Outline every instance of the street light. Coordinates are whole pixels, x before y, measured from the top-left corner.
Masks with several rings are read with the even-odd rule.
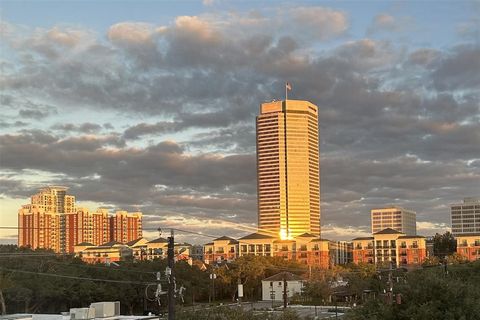
[[[274,302],[275,296],[275,292],[273,288],[273,282],[271,282],[270,285],[271,290],[270,291],[271,305],[272,311],[274,308]]]
[[[212,301],[215,302],[215,280],[217,277],[218,276],[214,273],[212,273],[210,274],[210,278],[212,281]]]

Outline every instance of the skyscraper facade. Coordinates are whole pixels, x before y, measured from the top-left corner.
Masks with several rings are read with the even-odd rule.
[[[480,234],[480,197],[470,197],[464,199],[463,203],[451,204],[451,219],[452,233],[455,237],[459,236],[464,235]]]
[[[306,232],[320,237],[320,205],[318,112],[318,107],[308,101],[294,100],[286,100],[260,104],[260,112],[256,120],[257,146],[258,217],[259,230],[284,239],[290,239]]]

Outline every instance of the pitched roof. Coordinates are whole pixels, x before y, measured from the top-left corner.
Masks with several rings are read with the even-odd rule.
[[[373,237],[356,237],[358,238],[354,238],[353,241],[358,240],[372,240],[375,238]]]
[[[236,240],[230,237],[226,236],[223,236],[218,238],[213,240],[215,241],[230,240],[235,240],[236,242]]]
[[[274,237],[272,236],[260,233],[256,232],[258,233],[253,233],[243,237],[238,240],[256,239],[273,239]]]
[[[405,235],[407,236],[401,236],[397,239],[402,239],[417,238],[425,238],[424,236],[414,235],[416,236],[411,236]]]
[[[215,244],[212,242],[208,242],[210,243],[206,243],[205,246],[210,246]]]
[[[297,237],[297,238],[302,237],[311,237],[315,238],[319,236],[309,233],[304,233],[298,236]]]
[[[87,242],[83,242],[81,243],[74,245],[76,246],[94,246],[94,244]]]
[[[97,247],[112,247],[116,245],[121,245],[123,244],[117,241],[111,241],[103,244],[102,244],[99,246]]]
[[[403,234],[403,233],[398,231],[391,228],[388,228],[384,229],[375,233],[374,234],[374,235],[385,234]]]
[[[274,240],[274,243],[291,243],[296,241],[294,240],[285,240],[277,239],[279,240]]]
[[[160,237],[158,238],[150,241],[147,243],[168,243],[168,240],[164,238]]]
[[[136,244],[143,239],[143,237],[139,237],[141,238],[138,238],[134,240],[127,242],[126,245],[131,246],[135,245]]]
[[[289,272],[281,272],[272,276],[262,280],[263,281],[284,281],[282,280],[291,281],[299,281],[303,280],[303,278],[299,276]]]

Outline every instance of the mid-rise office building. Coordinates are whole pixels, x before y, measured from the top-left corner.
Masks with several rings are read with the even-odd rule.
[[[416,235],[416,212],[397,206],[389,206],[384,208],[372,209],[371,212],[371,227],[372,233],[376,233],[387,228],[390,228],[399,232],[403,233],[407,235]]]
[[[306,232],[320,237],[320,202],[318,128],[318,107],[308,101],[294,100],[286,100],[260,104],[260,112],[256,120],[257,146],[258,211],[258,224],[260,232],[267,233],[275,237],[279,237],[283,240],[292,239]]]
[[[455,237],[463,235],[477,234],[480,233],[480,197],[475,198],[471,197],[469,198],[464,198],[463,203],[453,204],[451,206],[451,219],[452,233]]]

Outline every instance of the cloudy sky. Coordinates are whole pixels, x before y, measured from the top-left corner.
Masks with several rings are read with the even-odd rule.
[[[307,100],[319,105],[322,231],[325,238],[347,239],[370,232],[369,209],[395,203],[417,211],[419,234],[429,235],[449,228],[449,204],[480,194],[480,48],[480,2],[385,2],[245,1],[208,0],[175,2],[128,1],[1,2],[0,146],[0,226],[16,225],[17,209],[42,186],[53,184],[67,185],[80,206],[144,211],[146,227],[175,227],[217,235],[241,236],[256,227],[255,117],[261,102],[283,98],[285,80],[293,84],[289,98]],[[16,242],[14,230],[1,232],[2,242]],[[184,236],[189,242],[208,242],[208,238]]]

